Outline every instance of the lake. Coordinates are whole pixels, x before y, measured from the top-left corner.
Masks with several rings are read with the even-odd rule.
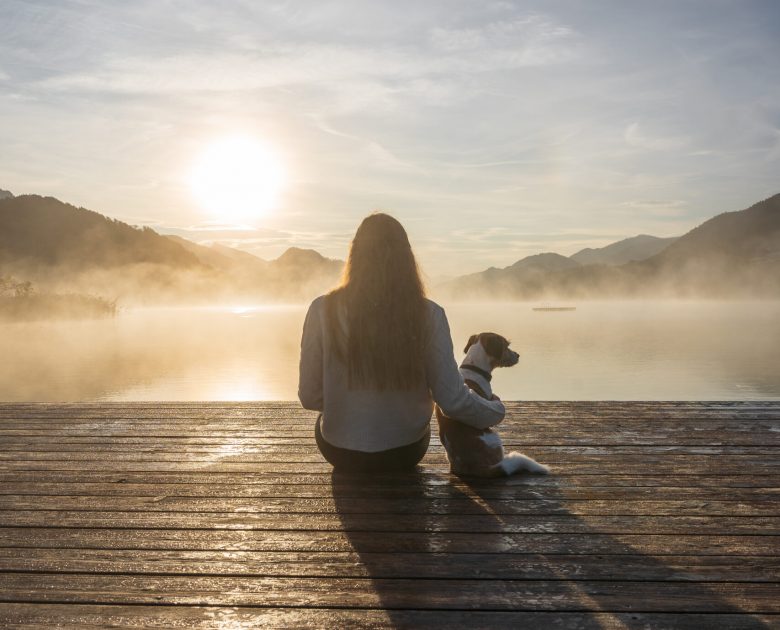
[[[521,356],[519,365],[495,372],[494,391],[505,400],[701,400],[780,399],[780,302],[714,302],[638,301],[574,303],[576,311],[537,312],[530,303],[446,304],[458,361],[469,334],[491,330],[507,336]],[[304,305],[206,308],[145,308],[122,310],[114,319],[0,324],[0,401],[248,400],[291,400],[296,398],[298,349],[305,309]]]

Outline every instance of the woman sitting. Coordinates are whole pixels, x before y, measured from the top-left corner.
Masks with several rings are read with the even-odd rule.
[[[426,298],[417,265],[405,230],[396,219],[378,212],[363,219],[353,239],[340,287],[312,301],[303,328],[300,363],[299,398],[304,408],[320,411],[314,431],[320,452],[338,471],[361,472],[387,472],[413,469],[427,451],[434,400],[448,416],[479,428],[495,425],[503,419],[505,410],[500,400],[485,400],[470,390],[457,369],[448,322],[443,308]]]

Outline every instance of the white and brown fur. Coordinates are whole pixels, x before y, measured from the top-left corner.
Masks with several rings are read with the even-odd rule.
[[[478,429],[452,418],[447,417],[437,405],[435,411],[438,422],[440,439],[446,450],[452,474],[479,477],[495,477],[508,476],[524,470],[532,473],[547,474],[549,469],[531,458],[515,451],[505,455],[501,438],[492,428]],[[466,355],[461,365],[460,370],[468,387],[484,398],[489,399],[493,396],[489,376],[495,367],[511,367],[518,362],[520,356],[509,348],[509,341],[500,335],[488,332],[470,336],[464,351]]]

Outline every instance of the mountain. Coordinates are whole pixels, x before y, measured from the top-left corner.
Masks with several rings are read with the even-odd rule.
[[[290,248],[275,261],[266,261],[248,253],[219,245],[205,246],[174,236],[162,236],[150,228],[137,228],[86,209],[73,206],[50,197],[24,195],[19,197],[7,196],[0,200],[0,272],[31,282],[45,292],[74,291],[128,301],[211,300],[215,299],[306,300],[330,288],[338,278],[344,263],[325,258],[315,251]]]
[[[251,254],[247,252],[219,244],[212,244],[211,249],[220,254],[230,259],[235,263],[241,264],[245,266],[259,266],[263,267],[267,265],[267,261]]]
[[[690,231],[653,259],[658,262],[679,264],[694,259],[718,260],[725,259],[730,261],[775,258],[780,254],[780,194],[776,194],[744,210],[723,213],[712,218]]]
[[[694,291],[711,295],[741,294],[759,296],[780,296],[780,193],[743,210],[723,213],[710,219],[681,237],[666,249],[631,269],[633,273],[657,288],[668,287],[678,294],[688,294]]]
[[[343,268],[343,261],[328,259],[314,250],[291,247],[276,259],[268,261],[255,256],[247,252],[216,244],[209,246],[199,245],[177,236],[169,236],[198,257],[201,262],[229,274],[231,285],[247,290],[262,284],[266,292],[280,298],[294,299],[301,295],[313,296],[336,284]]]
[[[660,243],[666,239],[642,236],[622,241],[598,250],[583,250],[570,259],[571,265],[567,267],[553,253],[527,257],[504,269],[491,268],[481,272],[459,277],[442,286],[443,291],[454,298],[477,297],[497,299],[577,298],[655,296],[681,297],[780,297],[780,193],[743,210],[718,215],[670,243]],[[628,252],[647,252],[646,245],[660,248],[659,252],[644,259],[617,264],[613,262]],[[602,261],[595,264],[589,262],[597,257]]]
[[[336,285],[344,266],[343,261],[328,259],[314,250],[291,247],[276,259],[268,262],[268,285],[276,295],[293,299],[302,292],[307,295],[314,296]]]
[[[676,241],[678,237],[663,238],[647,235],[639,235],[634,237],[621,240],[601,248],[586,248],[574,254],[570,258],[582,265],[602,264],[607,265],[621,265],[629,262],[645,260],[659,253]]]
[[[444,284],[439,288],[460,298],[486,294],[490,297],[498,299],[521,292],[535,289],[543,284],[548,274],[579,267],[579,263],[557,253],[544,253],[526,257],[505,268],[500,269],[492,267],[482,272],[462,276]]]
[[[562,282],[570,289],[584,288],[602,291],[617,279],[608,270],[579,268],[596,265],[605,266],[617,266],[626,262],[647,258],[667,247],[676,238],[664,239],[646,235],[641,235],[620,241],[599,249],[585,249],[570,257],[551,252],[528,256],[503,269],[492,267],[484,271],[454,279],[441,285],[446,292],[462,297],[485,294],[497,299],[506,294],[513,295],[539,292],[552,279]]]
[[[344,262],[326,258],[314,250],[291,247],[284,252],[280,257],[270,263],[271,267],[278,270],[284,270],[289,273],[298,274],[305,270],[305,274],[313,274],[337,277],[342,272]]]
[[[538,271],[546,272],[551,271],[558,271],[578,267],[579,263],[571,259],[556,253],[544,253],[525,257],[504,270],[511,273],[521,272]]]
[[[53,198],[34,195],[13,196],[9,193],[0,197],[0,275],[10,275],[20,282],[31,281],[43,291],[77,292],[126,301],[206,300],[231,299],[299,301],[309,299],[334,285],[343,267],[343,261],[327,259],[314,250],[290,248],[275,260],[266,261],[248,253],[219,245],[203,246],[179,237],[162,236],[150,228],[138,228]],[[641,296],[780,297],[780,193],[744,210],[722,214],[710,219],[644,260],[615,264],[629,249],[634,257],[648,242],[659,248],[662,240],[644,235],[569,258],[552,252],[528,256],[503,269],[492,268],[452,280],[439,287],[454,298],[535,299],[546,297],[576,298]],[[580,265],[580,257],[598,255],[608,262]]]
[[[181,268],[201,268],[198,258],[182,247],[148,228],[139,229],[89,210],[64,203],[54,198],[35,195],[0,198],[0,263],[15,266],[24,265],[35,268],[55,266],[80,271],[96,268],[102,269],[140,263],[158,264]]]
[[[214,246],[206,246],[197,244],[182,237],[174,235],[167,235],[164,237],[177,244],[196,257],[201,264],[224,271],[236,271],[234,270],[242,265],[232,256]],[[259,263],[264,263],[259,258],[253,257]],[[226,250],[231,248],[223,248]]]

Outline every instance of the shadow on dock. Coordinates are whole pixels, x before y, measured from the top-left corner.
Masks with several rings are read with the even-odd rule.
[[[344,531],[372,583],[376,607],[384,609],[389,625],[398,628],[419,625],[451,628],[502,627],[613,629],[638,627],[759,629],[771,627],[725,598],[718,590],[721,583],[697,572],[697,566],[669,566],[658,557],[669,553],[673,561],[683,554],[655,545],[652,556],[618,539],[616,535],[589,524],[587,516],[571,513],[555,477],[536,478],[526,475],[500,480],[465,480],[443,473],[438,477],[419,469],[417,474],[365,477],[335,473],[331,477],[333,500]],[[544,507],[532,514],[517,507],[528,499],[528,489]],[[713,570],[705,557],[701,571]],[[515,493],[525,493],[525,497],[512,500]],[[399,497],[389,504],[386,497]]]

